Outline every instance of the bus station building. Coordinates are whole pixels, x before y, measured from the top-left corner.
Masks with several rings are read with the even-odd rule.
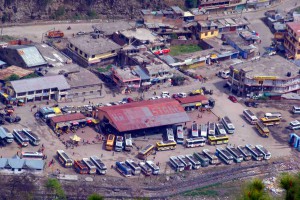
[[[208,104],[209,102],[206,96],[202,95],[197,95],[193,96],[189,96],[184,98],[180,98],[176,99],[186,111],[190,111],[193,110],[198,109],[198,108]]]
[[[86,117],[81,113],[73,113],[71,114],[61,115],[53,117],[50,118],[50,124],[52,128],[57,129],[62,129],[65,127],[76,126],[81,124],[82,123],[86,123],[87,121]]]
[[[134,135],[132,136],[151,134],[161,133],[166,127],[178,124],[186,123],[186,122],[190,121],[189,117],[182,107],[179,102],[173,99],[158,99],[156,100],[148,100],[139,102],[135,102],[121,105],[113,106],[100,107],[98,113],[98,118],[100,122],[101,128],[107,133],[112,133],[116,134],[121,133],[130,133]]]

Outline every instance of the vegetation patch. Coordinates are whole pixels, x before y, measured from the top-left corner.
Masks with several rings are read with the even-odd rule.
[[[112,67],[112,65],[109,65],[105,67],[99,67],[97,70],[101,73],[108,72]]]
[[[170,55],[175,56],[183,54],[197,52],[197,51],[201,51],[203,49],[197,45],[175,45],[177,46],[172,46],[170,47],[171,51],[170,50]]]
[[[183,193],[183,196],[188,197],[207,196],[210,197],[215,197],[219,195],[219,192],[213,189],[213,187],[215,187],[219,185],[222,185],[220,184],[213,184],[215,185],[205,186],[207,187],[198,188],[194,190],[187,191]]]

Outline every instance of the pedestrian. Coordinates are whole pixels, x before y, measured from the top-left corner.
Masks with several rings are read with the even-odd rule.
[[[101,159],[103,156],[103,154],[101,154]]]
[[[111,165],[111,169],[113,169],[113,165]]]

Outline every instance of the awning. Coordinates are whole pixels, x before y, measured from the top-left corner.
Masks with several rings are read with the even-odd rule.
[[[80,124],[76,121],[73,121],[72,124],[73,125],[77,125]]]
[[[91,120],[94,124],[98,124],[100,121],[96,119],[93,119]]]
[[[69,138],[74,141],[78,142],[82,139],[78,136],[76,135],[72,136]]]
[[[219,57],[215,54],[213,54],[209,57],[212,59],[217,59]]]
[[[201,106],[203,104],[199,103],[194,104],[197,106]]]
[[[57,114],[61,114],[62,113],[59,107],[54,107],[52,108],[56,115]]]

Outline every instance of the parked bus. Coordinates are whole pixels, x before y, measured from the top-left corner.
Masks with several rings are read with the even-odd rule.
[[[92,162],[93,162],[96,167],[99,174],[104,174],[102,175],[106,174],[107,168],[105,164],[96,156],[91,156],[90,158]]]
[[[139,165],[141,168],[142,173],[146,176],[150,176],[152,172],[151,168],[147,165],[146,164],[145,162],[140,162]]]
[[[0,139],[6,141],[7,143],[11,143],[13,142],[14,138],[13,134],[12,134],[8,132],[2,127],[0,127]]]
[[[88,166],[81,160],[75,160],[74,163],[74,167],[76,172],[80,174],[88,174],[89,172]]]
[[[169,141],[161,141],[156,143],[156,147],[158,151],[165,150],[172,150],[176,149],[176,145],[177,143],[173,140],[174,141],[167,140]]]
[[[216,127],[215,129],[215,123],[211,122],[209,122],[208,125],[208,136],[215,136],[215,135],[216,129],[215,131]]]
[[[58,159],[64,167],[72,167],[73,165],[73,160],[62,150],[57,150],[57,155]]]
[[[216,123],[216,131],[218,134],[219,135],[226,135],[227,134],[225,129],[223,125],[224,124],[218,123]]]
[[[42,159],[44,158],[44,154],[40,152],[22,152],[21,154],[21,158],[26,159]]]
[[[216,155],[214,153],[210,152],[211,151],[207,149],[203,149],[202,151],[205,156],[209,159],[210,164],[215,165],[220,163],[220,161]]]
[[[296,130],[300,129],[300,122],[297,120],[295,120],[289,123],[289,129],[294,130]]]
[[[184,142],[184,135],[183,126],[182,125],[178,125],[176,128],[176,140],[177,144],[183,144]]]
[[[126,160],[125,162],[131,169],[133,175],[139,175],[141,172],[141,167],[136,163],[132,160]]]
[[[271,117],[277,117],[281,119],[282,118],[282,114],[279,112],[268,112],[270,113],[265,113],[265,115],[264,116],[268,118]]]
[[[123,136],[118,136],[116,137],[115,150],[117,152],[121,152],[123,149]]]
[[[229,117],[226,116],[222,118],[222,122],[228,134],[233,134],[235,130],[235,128],[233,124],[229,118]]]
[[[185,156],[181,155],[177,157],[179,158],[178,159],[183,163],[185,171],[186,170],[191,170],[192,168],[192,164],[189,160],[189,158],[188,160]]]
[[[245,109],[243,112],[245,118],[249,123],[253,125],[257,123],[258,121],[258,120],[257,116],[252,113],[249,109]]]
[[[167,131],[166,134],[166,140],[169,141],[175,141],[173,129],[171,128],[167,128],[166,131]]]
[[[97,168],[93,162],[88,158],[83,158],[82,160],[87,166],[89,170],[89,174],[96,174],[97,170]]]
[[[183,163],[178,159],[179,158],[175,156],[171,156],[170,159],[170,163],[172,167],[173,167],[176,172],[179,172],[184,171],[184,167],[185,167]]]
[[[196,152],[194,152],[194,157],[200,161],[202,167],[207,167],[209,165],[209,161],[208,157],[207,157],[204,155],[200,153]]]
[[[185,156],[187,157],[186,158],[191,162],[193,169],[199,169],[201,165],[200,161],[198,161],[195,157],[190,154],[189,154]]]
[[[271,153],[261,145],[257,145],[255,146],[257,150],[258,149],[263,155],[265,160],[269,160],[271,157]]]
[[[40,144],[40,138],[29,129],[23,129],[23,131],[25,134],[29,139],[29,141],[32,145],[37,146]]]
[[[129,151],[130,152],[133,148],[132,139],[131,134],[124,134],[125,142],[125,151]]]
[[[160,170],[160,168],[152,161],[148,160],[147,162],[146,160],[146,165],[148,165],[152,171],[153,176],[154,175],[158,175]]]
[[[27,147],[29,143],[29,139],[23,131],[14,129],[13,131],[13,135],[16,141],[23,147]]]
[[[261,118],[261,122],[266,126],[268,126],[279,125],[281,120],[280,118],[275,116],[274,117],[270,116],[272,117],[265,117]]]
[[[226,149],[232,154],[233,158],[236,163],[241,163],[243,161],[244,157],[242,153],[237,149],[231,146],[227,146]]]
[[[233,157],[226,149],[220,148],[218,148],[216,149],[217,155],[222,161],[223,159],[223,162],[229,165],[233,163]]]
[[[230,138],[226,135],[217,135],[215,136],[208,136],[208,143],[211,145],[225,144],[228,143],[229,139]]]
[[[114,143],[115,137],[115,135],[111,134],[109,134],[107,138],[106,145],[106,150],[110,151],[113,150]]]
[[[190,148],[191,147],[195,147],[204,146],[206,142],[206,139],[203,137],[198,137],[196,138],[192,138],[186,139],[186,147]]]
[[[117,171],[119,171],[123,176],[128,177],[132,175],[132,172],[129,166],[124,163],[126,162],[116,162],[116,167]]]
[[[204,137],[207,138],[208,126],[205,124],[201,124],[200,129],[200,137]]]
[[[145,160],[149,155],[153,153],[154,149],[154,145],[149,144],[149,145],[146,146],[146,147],[139,151],[138,156],[139,159]]]
[[[263,160],[264,155],[257,149],[253,146],[249,144],[248,143],[245,147],[251,152],[253,159],[259,161]]]
[[[262,137],[269,137],[270,133],[270,132],[267,126],[266,127],[263,123],[259,122],[256,124],[256,128]]]
[[[191,132],[191,137],[199,137],[198,129],[198,125],[195,121],[192,123]]]
[[[292,111],[293,114],[300,114],[300,107],[298,106],[293,106]]]
[[[251,160],[252,156],[251,152],[245,147],[240,145],[236,148],[243,154],[244,158],[244,161],[248,161]]]

